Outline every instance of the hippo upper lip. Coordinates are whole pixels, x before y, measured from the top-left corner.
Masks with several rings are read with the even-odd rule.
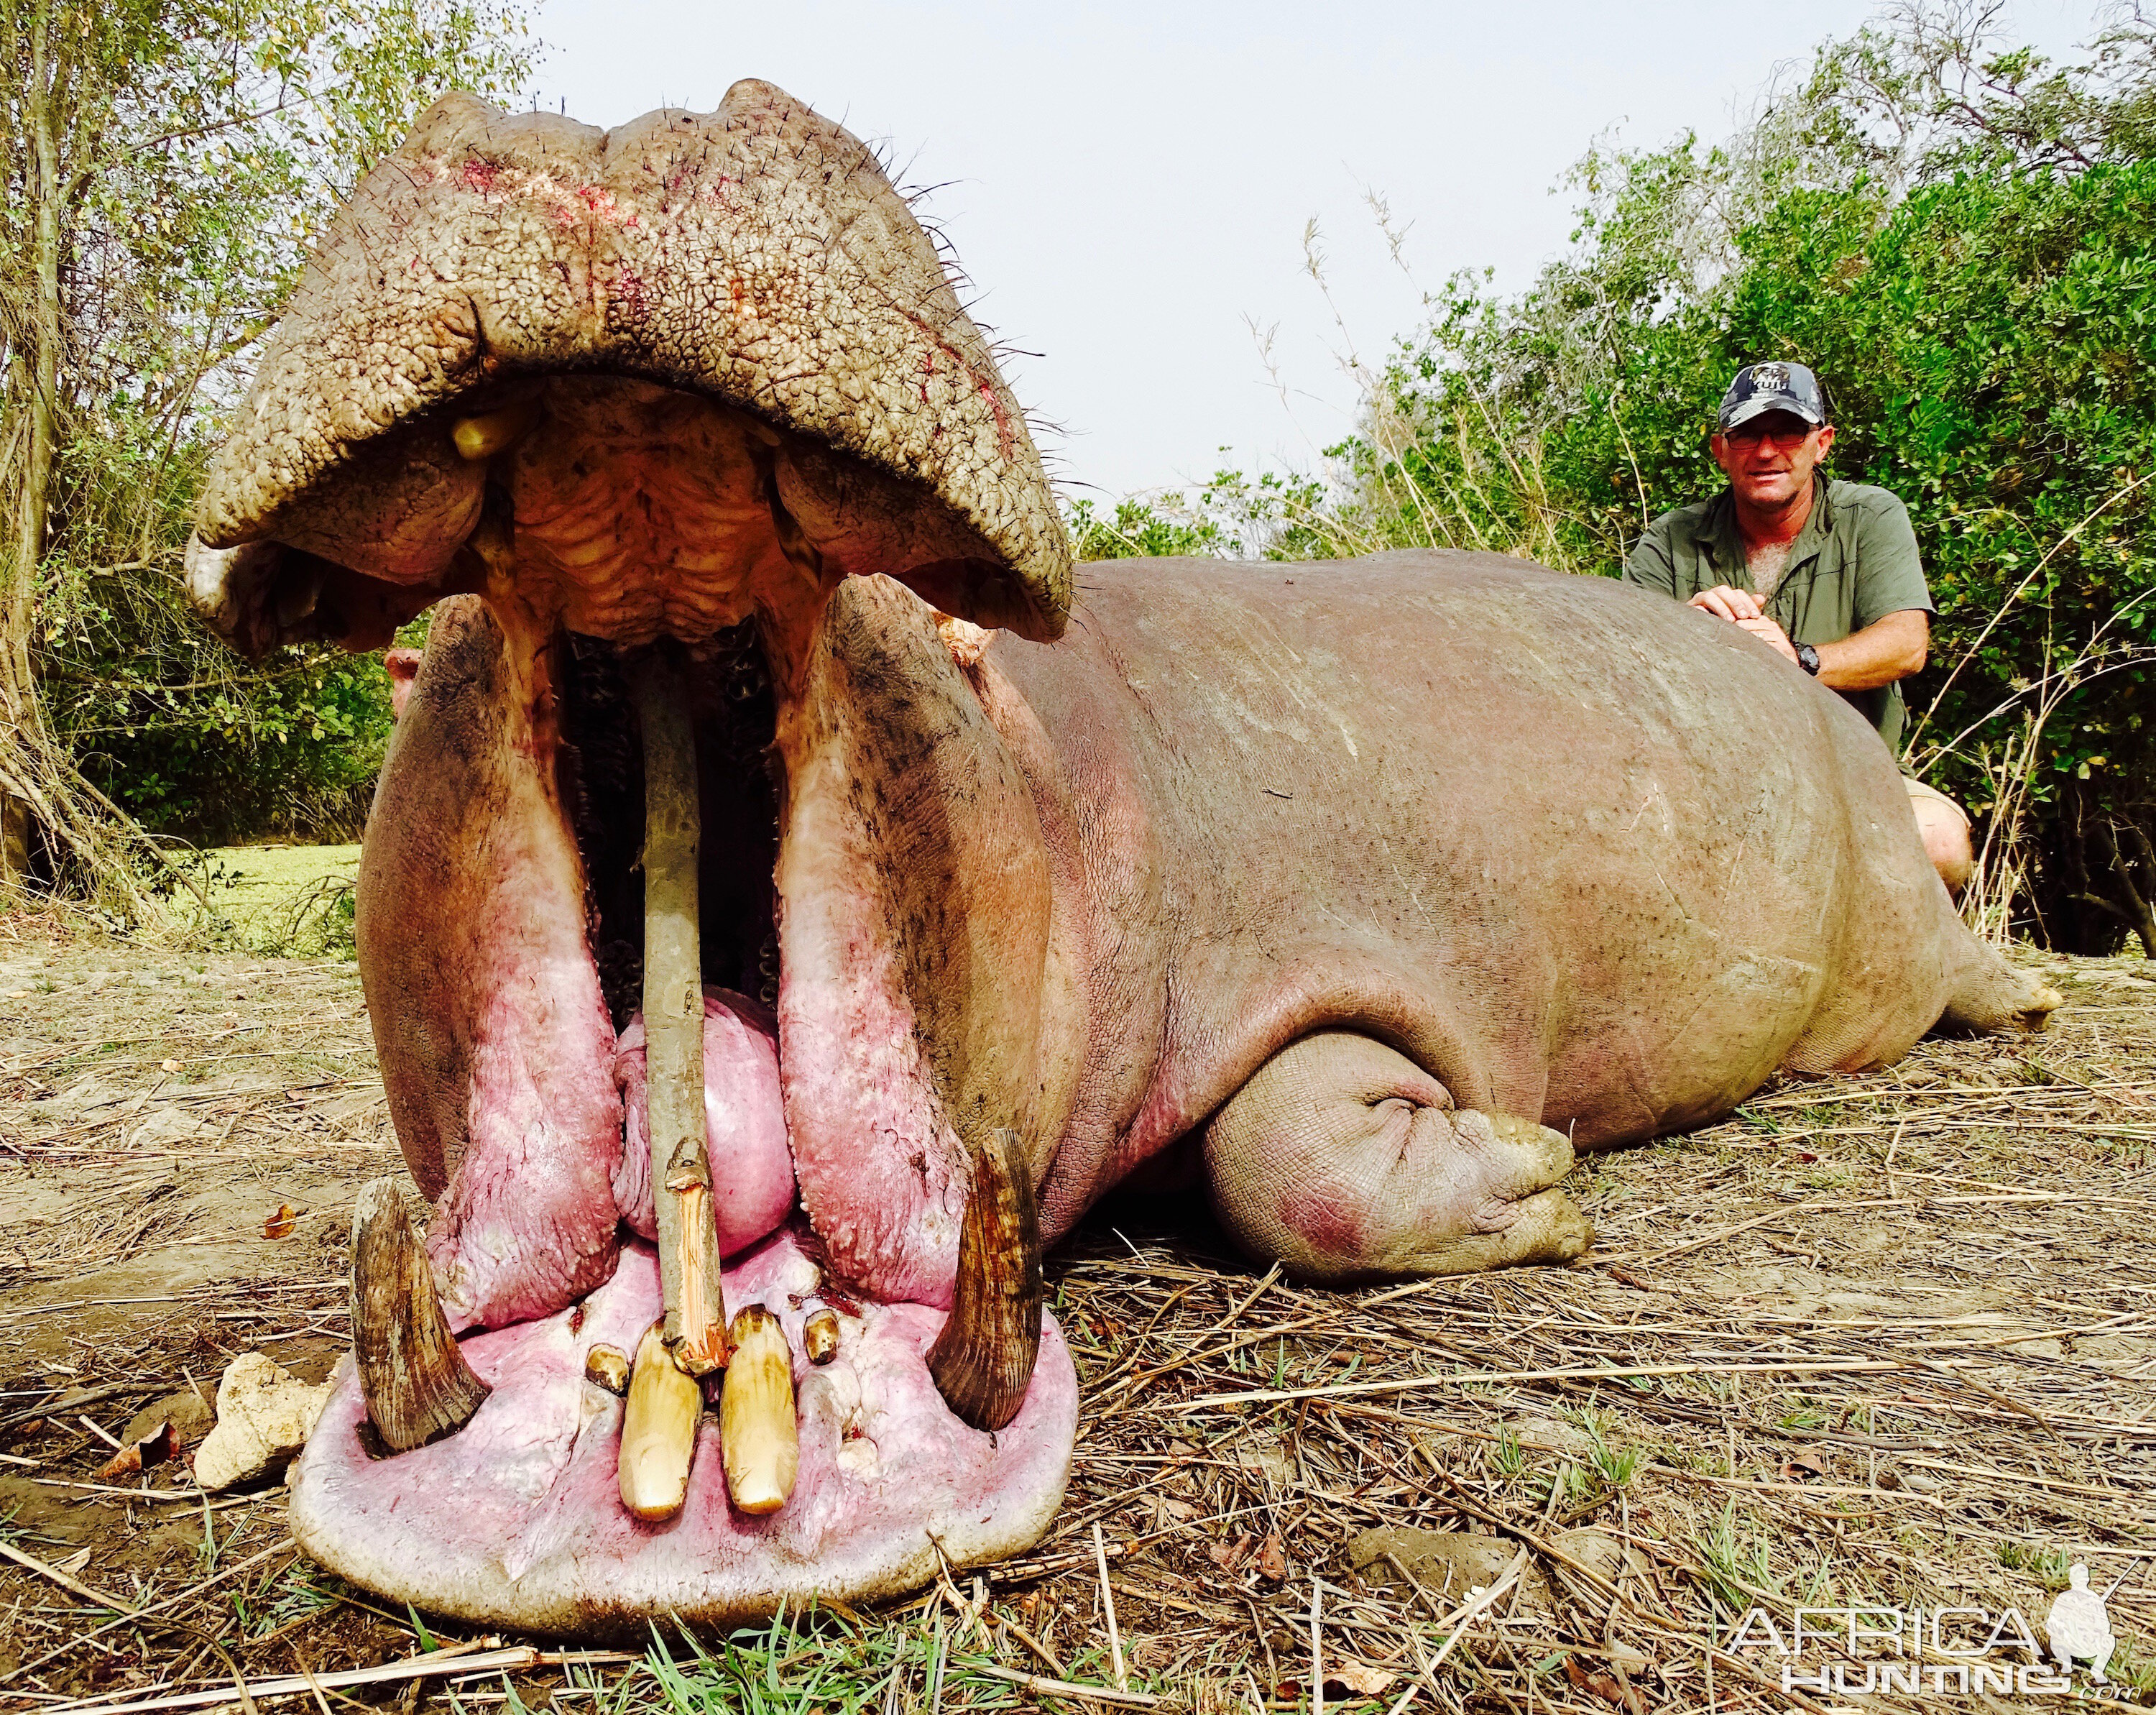
[[[443,435],[415,442],[408,432],[460,399],[498,390],[519,375],[598,370],[688,389],[734,404],[785,434],[850,462],[860,475],[837,480],[878,511],[944,518],[863,544],[873,563],[833,569],[892,571],[946,611],[1044,641],[1060,634],[1070,600],[1070,550],[1023,417],[945,277],[937,252],[863,144],[770,85],[743,80],[708,116],[664,110],[609,133],[543,113],[511,116],[467,96],[446,97],[358,190],[317,249],[207,480],[197,517],[196,599],[227,634],[254,650],[302,635],[336,567],[301,566],[301,583],[272,594],[224,588],[234,579],[274,580],[264,556],[225,562],[217,553],[287,539],[287,526],[336,474],[361,468],[407,508],[457,510],[441,498],[464,479]],[[391,556],[391,563],[345,569],[376,585],[431,584],[403,610],[459,586],[437,566]],[[334,619],[357,645],[377,641],[354,614],[384,592],[336,593]],[[476,487],[454,494],[472,512]]]

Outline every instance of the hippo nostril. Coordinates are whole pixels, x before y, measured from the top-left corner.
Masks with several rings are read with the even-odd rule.
[[[354,1353],[367,1413],[383,1448],[392,1454],[406,1452],[461,1430],[491,1392],[471,1370],[448,1326],[425,1255],[394,1178],[371,1181],[360,1193],[354,1221],[351,1291]]]

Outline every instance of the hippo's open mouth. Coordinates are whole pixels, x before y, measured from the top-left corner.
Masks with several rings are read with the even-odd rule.
[[[294,1530],[325,1564],[388,1596],[480,1621],[590,1634],[665,1613],[731,1621],[794,1598],[870,1596],[1029,1545],[1059,1505],[1075,1421],[1075,1374],[1041,1296],[1033,1194],[1055,1135],[1034,1042],[1055,984],[1039,839],[1015,769],[992,766],[962,618],[1052,637],[1067,600],[1067,567],[1030,442],[925,239],[857,142],[766,85],[739,85],[710,118],[660,113],[614,134],[452,100],[360,192],[315,263],[205,496],[189,570],[195,598],[244,645],[326,634],[360,648],[439,601],[371,817],[360,887],[361,960],[391,1108],[408,1165],[435,1206],[422,1250],[386,1187],[363,1198],[354,1256],[355,1356],[294,1476]]]

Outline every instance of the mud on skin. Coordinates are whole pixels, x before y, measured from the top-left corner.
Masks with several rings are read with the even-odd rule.
[[[1892,765],[1849,710],[1727,628],[1639,593],[1474,555],[1389,555],[1286,582],[1274,568],[1173,561],[1095,567],[1074,609],[1068,547],[1023,420],[921,228],[859,142],[768,85],[740,83],[714,115],[660,111],[611,132],[450,97],[357,192],[311,264],[206,485],[187,567],[194,601],[244,649],[321,636],[367,650],[432,605],[370,822],[360,885],[360,958],[393,1122],[429,1215],[421,1264],[393,1187],[364,1199],[355,1302],[371,1362],[347,1373],[294,1476],[294,1528],[317,1560],[383,1595],[478,1622],[603,1635],[663,1615],[732,1622],[800,1597],[873,1598],[1030,1545],[1059,1505],[1075,1428],[1075,1371],[1040,1291],[1039,1250],[1141,1163],[1183,1173],[1252,1255],[1319,1281],[1568,1260],[1591,1236],[1556,1184],[1583,1148],[1717,1117],[1782,1065],[1820,1070],[1888,1061],[1944,1014],[1982,1029],[2039,1022],[2051,1002],[1964,932],[1916,840]],[[1740,766],[1710,742],[1739,703],[1779,741]]]

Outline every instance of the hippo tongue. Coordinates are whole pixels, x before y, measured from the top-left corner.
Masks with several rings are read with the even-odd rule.
[[[794,1203],[795,1186],[781,1098],[775,1023],[759,1003],[732,992],[706,985],[703,991],[703,1088],[716,1234],[721,1256],[732,1255],[778,1228]],[[623,1222],[643,1239],[656,1239],[657,1230],[651,1186],[644,1024],[640,1014],[634,1016],[618,1037],[615,1072],[624,1104],[624,1142],[613,1181],[614,1201]]]

